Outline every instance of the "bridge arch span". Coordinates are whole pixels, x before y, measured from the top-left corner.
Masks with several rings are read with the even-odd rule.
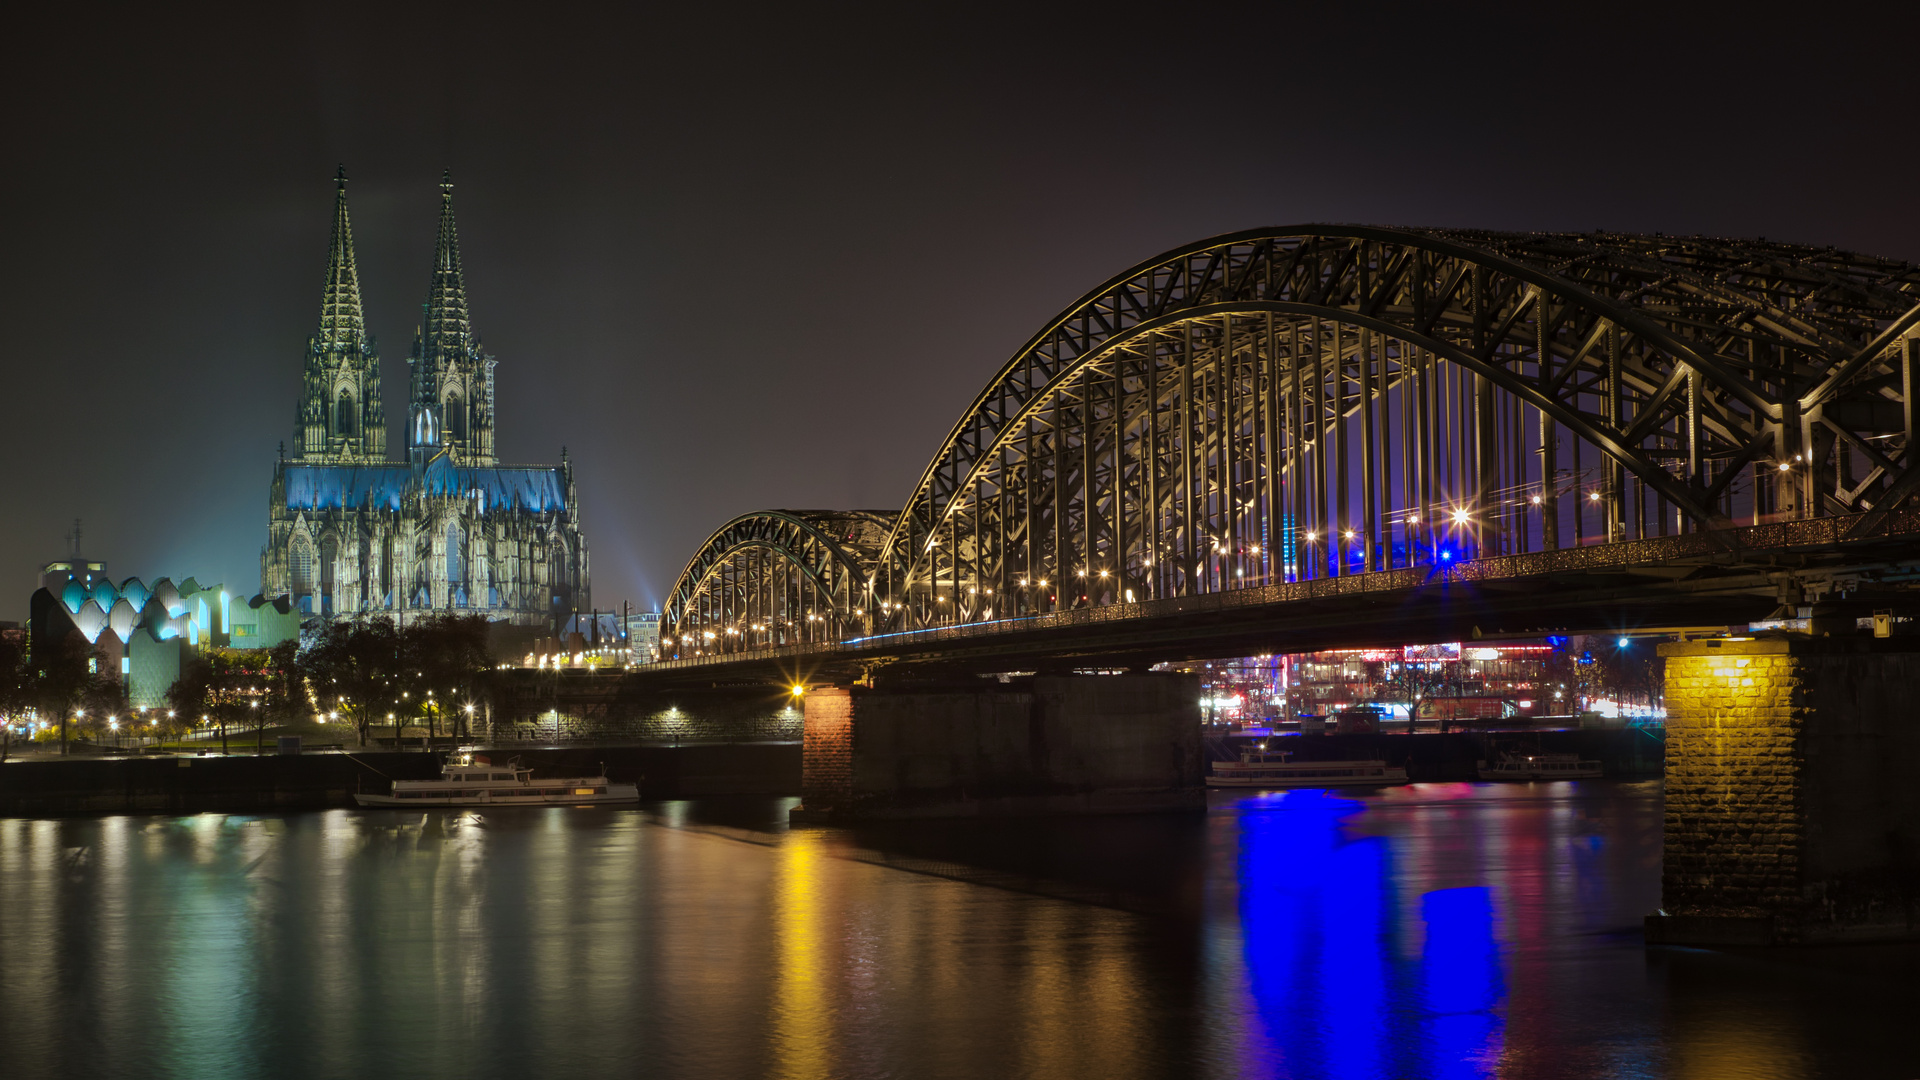
[[[1691,237],[1305,226],[1251,230],[1176,248],[1117,275],[1060,313],[1014,354],[961,416],[884,534],[859,554],[837,618],[862,632],[1010,618],[1073,607],[1165,598],[1397,567],[1890,507],[1920,491],[1913,459],[1915,334],[1920,332],[1920,273],[1905,263],[1802,245]]]
[[[1920,275],[1894,261],[1761,241],[1314,226],[1249,231],[1191,245],[1131,268],[1070,306],[1014,355],[962,417],[924,473],[881,553],[879,597],[893,624],[915,626],[1138,597],[1157,597],[1485,552],[1518,551],[1709,527],[1743,516],[1808,516],[1883,503],[1906,470],[1880,448],[1911,431],[1910,410],[1887,391],[1902,362],[1897,340],[1915,328]]]
[[[873,560],[895,515],[880,511],[767,510],[740,515],[721,526],[696,552],[676,581],[662,614],[662,644],[667,654],[691,655],[715,649],[731,649],[837,640],[864,629],[861,601],[872,575]]]

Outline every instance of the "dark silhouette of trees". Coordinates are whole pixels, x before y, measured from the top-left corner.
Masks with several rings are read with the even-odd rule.
[[[192,655],[183,663],[180,675],[168,693],[170,707],[190,723],[196,717],[211,721],[219,730],[222,753],[228,752],[228,729],[242,723],[243,713],[258,712],[261,672],[249,663],[251,657],[244,651],[214,648]]]
[[[360,745],[367,744],[372,723],[399,694],[394,684],[401,671],[400,636],[392,621],[383,617],[363,620],[337,620],[327,624],[316,641],[299,654],[299,662],[312,697],[325,711],[337,712],[355,725]]]
[[[427,616],[400,628],[387,618],[333,621],[297,659],[297,667],[317,708],[339,712],[352,720],[362,745],[367,744],[372,726],[390,714],[397,742],[402,725],[416,716],[426,719],[430,734],[438,734],[442,720],[452,719],[454,735],[461,734],[469,703],[479,707],[487,698],[493,661],[488,645],[488,622],[482,615],[447,615]]]
[[[61,753],[69,753],[72,720],[91,718],[97,723],[101,716],[118,709],[124,701],[117,673],[97,671],[97,654],[83,636],[75,629],[46,650],[48,655],[33,657],[34,706],[44,716],[57,718]]]
[[[488,645],[488,624],[484,616],[447,614],[431,617],[406,628],[403,645],[413,673],[414,698],[419,700],[432,735],[438,735],[441,720],[450,719],[449,732],[456,736],[470,733],[470,726],[464,726],[472,705],[476,710],[486,697],[489,676],[494,664]]]
[[[0,762],[6,761],[10,755],[15,722],[29,713],[35,703],[36,690],[24,637],[16,633],[0,634]]]

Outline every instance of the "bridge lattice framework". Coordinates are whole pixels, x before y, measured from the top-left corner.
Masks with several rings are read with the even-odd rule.
[[[1051,613],[1778,522],[1851,515],[1865,532],[1920,490],[1914,452],[1914,362],[1920,358],[1920,272],[1906,263],[1805,245],[1689,237],[1313,226],[1247,231],[1178,248],[1116,276],[1059,314],[1014,355],[962,415],[899,512],[762,511],[728,521],[697,551],[671,592],[662,626],[666,655],[683,657],[1022,618]]]

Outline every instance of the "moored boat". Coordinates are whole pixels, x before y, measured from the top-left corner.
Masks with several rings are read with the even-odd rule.
[[[1598,778],[1604,773],[1601,761],[1581,758],[1576,753],[1521,753],[1501,752],[1493,762],[1482,760],[1477,762],[1478,775],[1481,780],[1529,781]]]
[[[486,756],[450,755],[437,780],[394,780],[390,794],[355,793],[354,799],[361,807],[492,806],[594,805],[639,802],[637,783],[614,783],[606,776],[604,766],[599,776],[534,779],[531,769],[522,767],[517,758],[505,766],[494,766]]]
[[[1409,783],[1405,767],[1391,766],[1381,760],[1291,761],[1289,752],[1245,751],[1238,761],[1215,761],[1205,783],[1209,786],[1272,789],[1391,786]]]

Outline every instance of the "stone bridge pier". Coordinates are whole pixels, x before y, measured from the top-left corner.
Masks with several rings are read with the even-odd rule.
[[[1920,937],[1920,639],[1778,637],[1695,641],[1660,646],[1666,661],[1667,733],[1662,911],[1645,919],[1648,943],[1770,945]]]
[[[889,685],[809,687],[804,702],[802,806],[792,813],[795,822],[861,818],[1128,812],[1202,808],[1204,803],[1198,676],[1187,674],[1152,674],[1040,676]]]

